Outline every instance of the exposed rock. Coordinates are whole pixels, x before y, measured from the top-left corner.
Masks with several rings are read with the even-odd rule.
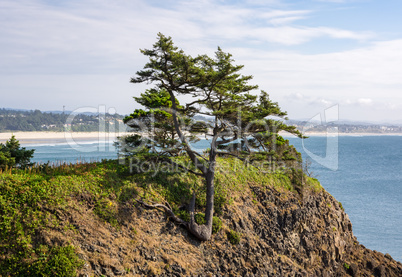
[[[393,260],[391,256],[367,249],[357,241],[352,231],[352,225],[347,214],[340,208],[338,202],[329,194],[323,190],[317,193],[307,190],[301,194],[269,187],[251,186],[229,206],[225,207],[220,217],[225,227],[209,241],[202,243],[198,241],[183,228],[172,223],[160,211],[144,209],[140,206],[124,206],[125,223],[117,229],[97,220],[90,210],[83,210],[76,214],[71,215],[74,222],[83,226],[74,232],[67,234],[89,266],[82,268],[79,276],[93,275],[118,276],[275,276],[402,276],[402,264]],[[234,246],[227,240],[225,231],[230,229],[242,234],[240,243]]]

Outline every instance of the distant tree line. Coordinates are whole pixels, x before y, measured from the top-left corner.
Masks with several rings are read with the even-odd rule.
[[[24,111],[4,109],[0,109],[0,132],[19,131],[60,131],[71,130],[77,132],[84,132],[118,130],[119,126],[124,126],[122,119],[124,116],[117,114],[112,115],[110,114],[101,115],[97,114],[77,114],[71,122],[67,122],[70,113],[62,113],[42,112],[39,110]]]

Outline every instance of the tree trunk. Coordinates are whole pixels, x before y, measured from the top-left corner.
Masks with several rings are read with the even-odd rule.
[[[190,221],[189,228],[190,232],[194,234],[198,239],[205,241],[210,239],[212,234],[212,229],[214,206],[214,184],[215,170],[217,150],[216,151],[217,135],[217,128],[215,128],[214,133],[215,135],[211,143],[211,147],[209,161],[209,165],[207,171],[205,175],[206,195],[206,201],[205,216],[206,224],[201,226],[195,223],[194,220],[195,194],[193,194],[193,198],[190,207]]]
[[[201,241],[206,241],[210,239],[212,234],[213,213],[214,211],[214,172],[208,171],[206,178],[206,190],[207,188],[206,197],[206,202],[205,215],[206,225],[198,225],[195,221],[194,217],[195,201],[195,192],[193,195],[190,205],[190,222],[188,226],[189,231]]]
[[[214,172],[208,172],[206,179],[206,202],[205,215],[206,225],[211,231],[212,233],[212,226],[214,207]]]

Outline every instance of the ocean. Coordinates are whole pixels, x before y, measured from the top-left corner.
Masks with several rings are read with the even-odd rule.
[[[395,260],[402,261],[402,140],[402,136],[339,136],[338,143],[338,170],[332,170],[312,160],[311,169],[326,190],[341,202],[353,225],[353,232],[360,243],[370,249],[390,254]],[[321,157],[325,157],[327,139],[323,137],[311,137],[304,141],[304,148]],[[309,158],[301,143],[300,139],[292,138],[291,142],[302,154],[304,158]]]
[[[294,137],[286,137],[302,153],[303,157],[311,160],[310,171],[321,183],[325,189],[341,202],[353,225],[353,231],[359,242],[368,248],[390,254],[394,259],[402,261],[402,142],[402,136],[344,136],[334,137],[314,136],[303,141]],[[40,163],[48,162],[55,164],[63,162],[84,162],[99,161],[103,159],[117,159],[117,152],[111,141],[100,143],[93,141],[72,146],[68,144],[35,144],[24,145],[28,149],[36,149],[33,161]],[[205,147],[205,141],[201,141],[197,144],[197,148],[201,149]]]

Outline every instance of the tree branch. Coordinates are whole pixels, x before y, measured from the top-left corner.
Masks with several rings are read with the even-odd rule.
[[[232,138],[231,139],[218,141],[216,142],[217,146],[231,142],[232,142],[238,139],[238,137],[236,136]]]
[[[148,204],[139,199],[136,199],[137,202],[148,208],[162,208],[165,212],[169,218],[172,218],[174,222],[185,225],[187,228],[188,224],[188,223],[183,220],[175,215],[172,210],[172,209],[162,204]]]
[[[200,157],[207,162],[208,162],[208,160],[200,154],[194,151],[193,151],[195,155],[199,156]]]
[[[171,97],[173,113],[172,114],[174,124],[176,132],[181,140],[185,147],[185,149],[190,158],[198,169],[204,174],[208,173],[206,168],[196,156],[190,148],[187,140],[180,128],[179,125],[176,112],[177,111],[176,100],[176,99],[171,89],[170,87],[168,91]]]

